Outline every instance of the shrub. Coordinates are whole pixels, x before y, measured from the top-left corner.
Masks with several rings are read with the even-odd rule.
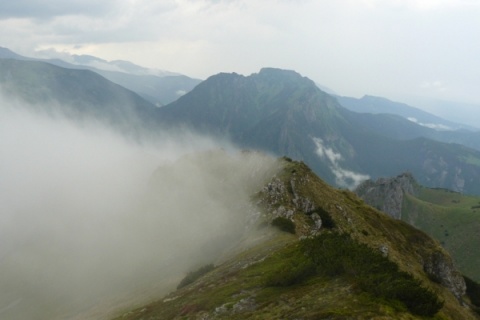
[[[276,268],[269,276],[266,280],[266,285],[276,287],[283,287],[290,286],[301,283],[305,280],[311,276],[315,274],[315,265],[308,259],[299,255],[296,259],[290,259],[286,261]]]
[[[320,217],[322,221],[322,226],[327,229],[332,229],[336,227],[336,225],[329,212],[324,209],[321,207],[317,207],[317,208],[307,213],[309,215],[314,214],[312,213],[317,213]]]
[[[465,276],[464,277],[465,281],[467,289],[466,288],[466,293],[470,299],[472,304],[473,304],[478,307],[480,307],[480,284],[476,283],[475,281]]]
[[[351,279],[357,286],[361,290],[377,297],[392,301],[400,301],[411,313],[423,316],[432,316],[442,308],[443,303],[434,292],[422,286],[420,282],[411,275],[400,271],[397,265],[386,258],[381,253],[351,239],[348,235],[335,233],[325,233],[314,238],[308,238],[302,241],[302,249],[316,267],[316,274],[328,276],[344,276]]]
[[[205,274],[213,270],[214,269],[214,265],[212,264],[208,264],[201,267],[195,271],[191,272],[188,273],[185,278],[183,278],[179,284],[178,283],[177,289],[179,289],[186,286],[187,285],[192,283],[198,279]]]
[[[295,234],[295,229],[296,227],[294,223],[290,219],[282,217],[276,217],[272,222],[272,226],[274,226],[281,230],[281,231],[288,232],[294,234]]]

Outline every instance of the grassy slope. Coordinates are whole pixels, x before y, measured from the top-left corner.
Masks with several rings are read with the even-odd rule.
[[[480,281],[480,257],[477,250],[480,246],[480,197],[468,196],[442,189],[437,189],[421,188],[418,197],[407,195],[402,210],[402,219],[426,232],[438,240],[452,255],[455,259],[461,271],[466,275],[477,281]]]
[[[272,209],[283,207],[294,211],[293,219],[297,226],[297,236],[285,233],[273,232],[268,228],[257,230],[255,236],[248,238],[249,246],[216,263],[218,267],[192,284],[173,292],[161,300],[140,308],[120,314],[118,319],[320,319],[418,319],[403,308],[372,296],[357,289],[352,281],[344,277],[334,277],[312,276],[305,281],[288,287],[267,287],[264,282],[277,272],[279,266],[295,254],[299,236],[309,232],[311,224],[307,215],[296,206],[298,200],[307,199],[316,206],[320,206],[329,212],[336,224],[336,231],[350,234],[352,238],[376,250],[381,246],[389,247],[388,258],[399,265],[400,269],[410,273],[427,287],[436,292],[446,303],[434,319],[476,319],[472,313],[460,305],[450,292],[440,285],[429,280],[423,270],[420,258],[435,251],[443,252],[439,244],[420,231],[401,221],[394,220],[366,205],[351,192],[335,190],[316,177],[304,164],[288,163],[282,173],[277,178],[288,191],[271,195],[264,190],[255,197],[265,206],[267,220]]]

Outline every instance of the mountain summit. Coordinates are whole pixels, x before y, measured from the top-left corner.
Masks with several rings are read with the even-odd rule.
[[[388,131],[392,128],[405,128],[420,132],[426,128],[397,116],[364,114],[359,114],[343,108],[334,97],[320,90],[313,81],[293,71],[270,68],[264,68],[258,73],[247,76],[223,73],[210,77],[184,96],[157,111],[158,121],[165,126],[184,126],[205,134],[228,139],[241,147],[258,149],[304,161],[327,182],[343,187],[353,188],[365,179],[396,175],[409,170],[425,185],[433,187],[444,187],[457,191],[480,194],[480,187],[476,182],[480,177],[480,152],[458,145],[444,143],[417,136],[413,139],[398,139]]]

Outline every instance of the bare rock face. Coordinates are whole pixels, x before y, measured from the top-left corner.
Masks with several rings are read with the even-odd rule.
[[[261,192],[262,196],[257,204],[264,208],[268,216],[267,220],[271,221],[273,219],[279,217],[286,218],[295,221],[294,214],[304,214],[311,222],[308,228],[307,234],[312,235],[316,234],[322,227],[322,220],[319,214],[312,213],[316,207],[315,203],[309,198],[304,196],[297,190],[299,185],[305,185],[309,183],[308,178],[304,177],[300,177],[293,173],[292,178],[287,181],[283,181],[275,176],[267,185],[265,185]]]
[[[465,294],[466,290],[466,286],[465,281],[463,277],[460,272],[456,269],[452,260],[450,256],[440,251],[436,251],[424,259],[424,270],[429,276],[432,280],[439,283],[448,289],[454,294],[457,299],[461,300],[461,297]]]
[[[402,205],[405,193],[415,195],[417,184],[413,176],[409,173],[404,173],[394,178],[381,178],[376,181],[368,180],[357,187],[355,193],[363,199],[368,204],[388,214],[396,219],[401,219]]]

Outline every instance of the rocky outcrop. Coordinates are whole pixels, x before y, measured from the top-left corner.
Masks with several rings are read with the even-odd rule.
[[[285,181],[277,177],[273,178],[267,185],[265,185],[260,193],[260,198],[257,204],[264,209],[266,216],[266,220],[271,222],[274,218],[281,217],[295,221],[295,214],[305,217],[310,221],[308,230],[299,233],[303,235],[314,235],[322,228],[322,220],[320,216],[314,212],[316,208],[316,203],[296,190],[299,186],[308,184],[308,177],[303,177],[292,174],[289,180]]]
[[[465,281],[463,277],[460,272],[456,269],[452,260],[450,256],[439,250],[438,250],[424,258],[424,270],[429,276],[432,280],[439,283],[445,287],[454,294],[457,299],[461,300],[461,297],[465,294],[466,290],[466,286]]]
[[[410,194],[415,195],[418,185],[413,176],[409,173],[405,173],[393,178],[381,178],[375,181],[369,180],[366,181],[357,187],[355,193],[360,197],[368,204],[388,214],[396,219],[401,219],[402,206],[405,194]]]

